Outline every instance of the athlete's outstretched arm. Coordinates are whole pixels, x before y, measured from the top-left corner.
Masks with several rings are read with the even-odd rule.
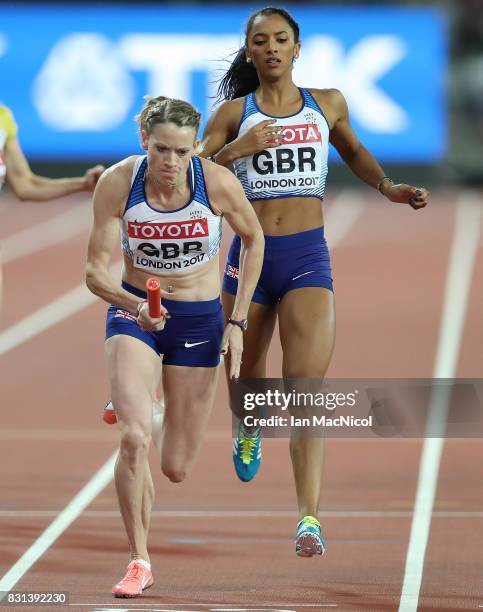
[[[246,318],[251,300],[259,278],[263,261],[264,243],[264,238],[262,229],[253,208],[247,199],[241,185],[232,173],[223,168],[210,164],[210,171],[206,173],[209,184],[210,195],[218,211],[222,213],[232,229],[241,238],[243,255],[240,255],[240,265],[238,285],[238,290],[235,300],[233,312],[230,314],[231,318],[238,319]],[[214,175],[214,182],[209,180],[209,174]],[[212,184],[216,186],[212,189]]]
[[[39,176],[33,173],[24,155],[17,138],[13,137],[7,141],[5,148],[6,182],[17,197],[21,200],[43,201],[57,198],[81,191],[93,191],[100,176],[104,170],[104,166],[98,165],[86,171],[84,177],[79,177],[55,179]]]
[[[330,141],[335,147],[344,161],[358,177],[369,185],[377,189],[392,202],[407,203],[416,209],[426,206],[429,192],[425,189],[405,184],[395,184],[388,178],[374,156],[362,145],[350,124],[347,104],[341,92],[334,89],[329,92],[329,104],[335,120],[330,133]]]
[[[203,167],[209,190],[210,199],[215,209],[223,215],[234,232],[239,235],[242,243],[239,270],[238,287],[232,313],[225,313],[228,318],[238,320],[247,318],[249,308],[262,268],[264,249],[264,239],[263,232],[252,206],[248,201],[241,185],[232,173],[226,169],[208,162],[204,162]],[[224,335],[222,351],[226,352],[229,345],[231,356],[231,366],[230,377],[237,379],[239,375],[243,343],[241,330],[236,326],[228,325]]]

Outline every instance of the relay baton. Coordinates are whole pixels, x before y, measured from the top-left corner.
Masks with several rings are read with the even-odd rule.
[[[160,281],[156,278],[149,278],[146,282],[148,305],[149,311],[149,315],[153,318],[160,318],[161,316],[160,286]]]

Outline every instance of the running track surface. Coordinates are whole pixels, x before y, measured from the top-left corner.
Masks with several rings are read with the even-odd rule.
[[[223,379],[219,388],[209,434],[196,467],[187,482],[175,486],[162,477],[153,451],[151,459],[157,493],[150,537],[155,586],[139,600],[113,600],[109,588],[122,576],[127,559],[127,548],[112,481],[17,582],[15,591],[69,591],[69,610],[303,610],[378,611],[399,609],[423,442],[417,439],[334,439],[328,440],[321,514],[329,549],[323,558],[298,559],[293,550],[296,504],[286,440],[265,440],[262,470],[250,485],[237,481],[231,466],[231,424]],[[13,341],[1,355],[0,506],[0,580],[115,451],[118,433],[101,422],[100,409],[108,394],[103,358],[104,303],[93,301],[61,320],[50,311],[42,318],[42,309],[82,284],[90,213],[87,197],[74,197],[50,204],[18,203],[3,193],[0,206],[4,264],[4,299],[0,344],[13,328]],[[431,206],[422,212],[387,204],[368,190],[328,194],[326,230],[328,240],[343,227],[332,253],[337,305],[337,341],[329,377],[432,377],[434,370],[459,193],[449,191],[433,193]],[[483,605],[481,538],[483,530],[482,448],[480,439],[448,439],[444,444],[421,581],[418,610],[475,610]],[[481,377],[483,326],[483,246],[480,234],[454,374],[461,377]],[[30,337],[20,342],[15,324],[39,310]],[[269,375],[279,376],[281,352],[277,340],[271,346]],[[225,231],[222,260],[226,253],[230,232]],[[483,205],[483,194],[472,195]]]

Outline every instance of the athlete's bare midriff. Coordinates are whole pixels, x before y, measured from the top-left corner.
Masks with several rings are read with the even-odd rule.
[[[324,224],[322,207],[322,203],[320,199],[313,197],[291,197],[289,198],[279,198],[267,200],[253,201],[252,203],[265,235],[279,236],[298,233],[314,229]]]
[[[215,299],[220,295],[220,284],[219,257],[217,256],[204,264],[194,268],[189,269],[183,274],[179,273],[175,274],[149,274],[133,267],[131,258],[125,252],[123,255],[124,263],[122,279],[126,282],[133,286],[145,291],[146,285],[146,280],[151,277],[159,278],[163,290],[170,291],[169,287],[173,288],[175,292],[172,297],[173,300],[184,301],[203,301]]]

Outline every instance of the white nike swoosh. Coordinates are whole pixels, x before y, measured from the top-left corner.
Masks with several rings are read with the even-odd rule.
[[[209,340],[205,340],[207,341],[196,342],[194,343],[190,343],[186,341],[184,345],[186,349],[187,348],[190,348],[199,345],[209,342]]]
[[[304,273],[303,273],[299,275],[292,277],[292,280],[295,280],[301,277],[312,273],[316,271],[309,271]]]
[[[141,586],[141,587],[143,590],[148,582],[148,578],[147,576],[143,576]]]

